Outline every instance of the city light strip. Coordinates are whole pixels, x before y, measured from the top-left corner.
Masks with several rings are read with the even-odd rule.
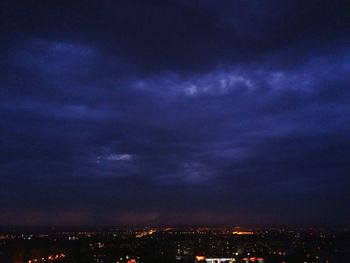
[[[219,262],[224,261],[236,261],[236,259],[234,258],[206,258],[205,260],[208,262],[215,262],[215,261]]]

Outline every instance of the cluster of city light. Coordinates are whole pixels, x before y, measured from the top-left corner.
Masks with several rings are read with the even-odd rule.
[[[199,261],[203,261],[207,258],[204,256],[196,256],[196,260]]]
[[[208,263],[212,263],[229,262],[236,262],[236,259],[234,258],[207,258],[204,256],[196,256],[196,260],[197,262],[201,261],[205,261]],[[264,259],[263,258],[251,257],[249,258],[242,258],[243,261],[248,262],[252,262],[263,263],[264,261]]]
[[[246,262],[256,262],[260,263],[264,262],[264,259],[262,258],[251,257],[249,258],[243,258],[242,260]]]
[[[157,231],[155,230],[151,230],[147,231],[144,231],[140,232],[135,236],[139,238],[144,236],[151,235]]]
[[[134,258],[132,258],[128,255],[125,256],[125,257],[125,261],[124,258],[122,257],[121,257],[115,262],[118,263],[125,262],[126,259],[126,262],[128,263],[134,263],[139,262],[137,261],[141,258],[140,257],[136,257],[137,259],[137,260]]]
[[[61,260],[65,258],[67,256],[63,253],[60,254],[50,255],[46,258],[36,259],[32,259],[28,260],[28,263],[45,262],[50,262],[58,260]]]
[[[237,260],[234,258],[207,258],[204,256],[196,256],[196,261],[205,261],[211,263],[211,262],[213,263],[220,262],[218,263],[223,262],[234,262]]]
[[[217,263],[224,262],[236,262],[236,259],[234,258],[206,258],[206,262],[210,262],[214,263],[219,262]]]

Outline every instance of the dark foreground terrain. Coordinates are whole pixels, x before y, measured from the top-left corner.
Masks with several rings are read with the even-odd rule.
[[[117,229],[64,231],[55,229],[47,230],[22,230],[14,229],[0,231],[0,263],[10,263],[79,262],[146,263],[150,262],[169,263],[202,262],[206,263],[237,262],[277,263],[288,262],[292,263],[305,262],[309,263],[324,262],[350,262],[350,229],[329,230],[301,229],[274,229],[244,230],[240,228],[142,228],[138,229]]]

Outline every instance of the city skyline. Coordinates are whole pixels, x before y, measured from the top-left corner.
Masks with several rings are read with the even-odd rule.
[[[191,1],[187,0],[143,1],[18,1],[6,0],[0,2],[0,88],[1,139],[0,148],[0,226],[159,226],[172,225],[245,226],[315,226],[348,227],[350,221],[349,196],[350,176],[350,53],[349,40],[350,30],[350,1],[276,1]]]

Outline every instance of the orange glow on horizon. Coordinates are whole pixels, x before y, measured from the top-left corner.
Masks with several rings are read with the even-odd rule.
[[[252,231],[233,231],[232,234],[237,235],[251,235],[256,234]]]

